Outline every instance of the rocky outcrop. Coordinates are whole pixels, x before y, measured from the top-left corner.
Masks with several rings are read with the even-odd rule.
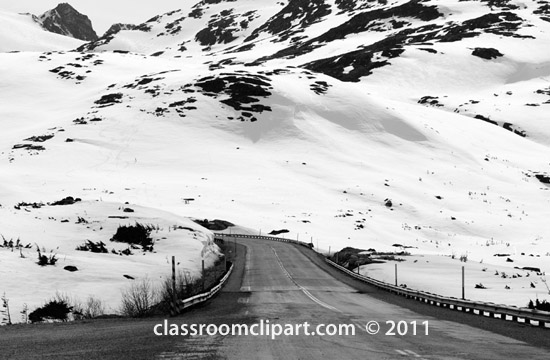
[[[67,36],[86,41],[93,41],[99,38],[98,37],[92,26],[91,20],[87,16],[80,13],[67,3],[61,3],[55,8],[46,12],[38,17],[38,21],[44,29],[50,32]]]

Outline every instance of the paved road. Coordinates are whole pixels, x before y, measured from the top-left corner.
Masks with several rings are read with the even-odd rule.
[[[283,243],[259,240],[239,239],[248,249],[243,277],[239,287],[235,282],[224,289],[224,293],[209,305],[232,309],[228,313],[213,315],[217,324],[245,323],[251,325],[269,321],[270,324],[310,324],[310,333],[318,324],[352,324],[355,328],[355,335],[341,336],[316,335],[278,336],[274,340],[269,336],[202,336],[180,339],[171,355],[165,353],[165,358],[198,359],[208,355],[212,358],[243,359],[343,359],[361,358],[382,359],[515,359],[519,358],[538,359],[548,359],[550,355],[549,347],[537,347],[507,336],[454,321],[447,321],[383,301],[378,290],[366,288],[362,292],[338,280],[330,273],[311,260],[306,254],[309,250]],[[203,308],[177,319],[175,323],[211,322],[214,318]],[[402,324],[401,331],[404,335],[386,335],[390,328],[386,321],[407,322],[408,330]],[[550,330],[523,328],[518,325],[499,322],[497,326],[516,327],[524,332],[536,331],[539,336],[541,330],[550,338]],[[380,324],[380,331],[376,336],[365,332],[367,322],[376,321]],[[417,323],[417,332],[414,336],[412,321]],[[425,335],[425,322],[428,322],[428,335]],[[445,314],[455,313],[444,309]],[[471,318],[475,316],[462,314]]]
[[[392,295],[352,279],[329,267],[313,252],[303,247],[276,242],[239,239],[248,249],[245,257],[244,246],[239,246],[235,271],[220,294],[209,302],[187,311],[179,317],[166,319],[168,325],[176,326],[198,324],[245,324],[252,326],[260,323],[302,325],[306,322],[310,324],[310,333],[320,324],[351,324],[355,329],[355,336],[303,335],[303,328],[300,336],[279,336],[272,340],[270,336],[155,336],[153,329],[163,332],[164,317],[141,319],[112,319],[59,324],[5,327],[0,329],[0,359],[261,359],[447,359],[548,359],[550,355],[550,330],[534,328],[438,308]],[[388,320],[408,322],[407,335],[386,336]],[[376,335],[370,335],[363,330],[369,321],[379,321],[382,330]],[[417,335],[412,334],[412,321],[417,321]],[[429,335],[425,335],[424,321],[429,323]]]

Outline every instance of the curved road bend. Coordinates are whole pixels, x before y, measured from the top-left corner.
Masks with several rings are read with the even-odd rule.
[[[248,250],[245,262],[244,246],[237,246],[238,254],[234,272],[220,294],[208,302],[167,321],[178,326],[185,324],[243,324],[254,325],[268,320],[273,324],[301,324],[308,322],[312,330],[319,324],[355,324],[356,336],[293,336],[279,336],[273,341],[270,337],[238,336],[156,336],[152,329],[165,321],[164,317],[140,319],[108,319],[57,324],[0,327],[0,359],[261,359],[433,359],[548,359],[550,352],[550,330],[530,327],[439,308],[392,295],[351,278],[330,267],[314,252],[300,246],[268,241],[238,239]],[[386,336],[388,320],[410,322],[417,321],[417,335],[413,335],[410,326],[405,336]],[[361,329],[370,321],[378,321],[381,325],[381,332],[371,336]],[[424,320],[429,322],[429,335],[425,336],[421,324]]]
[[[274,341],[268,336],[206,336],[184,337],[177,339],[173,351],[164,353],[156,358],[177,359],[209,358],[216,359],[342,359],[364,358],[375,359],[515,359],[519,358],[536,359],[548,359],[550,355],[549,330],[534,328],[438,308],[389,294],[349,278],[343,283],[333,269],[322,263],[314,252],[299,246],[263,240],[238,239],[239,243],[247,246],[246,263],[241,281],[236,275],[216,299],[199,309],[194,309],[180,317],[170,320],[175,323],[255,324],[269,320],[270,324],[310,324],[310,333],[318,324],[355,324],[355,336],[278,336]],[[528,335],[534,331],[541,340],[536,346],[501,334],[468,325],[469,319],[474,322],[483,323],[485,327],[502,327],[505,334],[507,327]],[[384,334],[391,328],[385,323],[390,320],[395,322],[404,321],[409,324],[406,335],[389,336]],[[382,330],[376,335],[367,334],[364,327],[371,321],[378,321]],[[393,299],[422,309],[418,311],[393,303]],[[412,334],[412,321],[417,321],[417,335]],[[429,335],[425,335],[424,321],[428,321]],[[442,320],[457,317],[462,317],[456,321]]]

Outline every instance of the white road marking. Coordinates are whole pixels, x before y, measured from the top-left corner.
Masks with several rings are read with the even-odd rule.
[[[278,263],[280,267],[288,278],[307,296],[313,301],[321,306],[326,308],[337,312],[341,312],[341,311],[334,307],[321,301],[314,296],[306,289],[297,283],[286,269],[283,264],[275,249],[272,246],[271,248],[274,253]]]
[[[354,325],[355,324],[359,331],[367,332],[365,325],[366,324],[363,324],[358,321],[353,321]]]
[[[410,350],[405,350],[405,352],[415,357],[420,357],[420,355]]]
[[[241,287],[240,291],[250,292],[251,291],[250,280],[250,267],[252,263],[252,256],[251,258],[252,248],[248,246],[245,259],[245,273],[246,285],[242,287]]]
[[[420,355],[410,350],[404,350],[394,349],[397,353],[403,356],[407,356],[408,357],[412,356],[421,360],[428,360]]]

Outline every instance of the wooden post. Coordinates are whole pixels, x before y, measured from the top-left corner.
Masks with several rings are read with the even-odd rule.
[[[397,264],[395,264],[395,286],[398,286],[398,281]]]
[[[462,266],[462,300],[465,300],[465,268],[466,267]]]
[[[202,261],[202,290],[204,293],[205,287],[205,274],[204,259]]]
[[[177,299],[176,278],[176,273],[175,256],[172,256],[172,296],[173,294],[172,298],[171,315],[173,316],[177,315],[178,311],[177,310]]]

